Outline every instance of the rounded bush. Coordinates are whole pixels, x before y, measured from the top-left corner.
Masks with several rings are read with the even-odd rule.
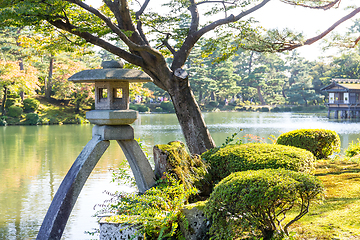
[[[359,138],[357,143],[352,142],[348,145],[350,146],[345,150],[345,156],[349,157],[353,157],[359,155],[360,153],[360,141]]]
[[[17,99],[8,97],[6,100],[5,104],[5,108],[8,109],[12,106],[13,106],[17,103]]]
[[[207,104],[212,107],[216,107],[220,104],[219,103],[215,101],[211,101]]]
[[[338,134],[334,131],[322,129],[299,129],[301,130],[296,130],[285,133],[280,135],[277,140],[277,144],[292,146],[308,150],[314,154],[316,158],[321,159],[326,158],[335,152],[339,152],[341,143]]]
[[[164,112],[173,113],[175,112],[175,110],[172,102],[168,101],[165,101],[161,102],[160,106],[163,110]]]
[[[26,100],[25,98],[23,102],[24,106],[24,111],[27,112],[36,112],[34,111],[38,110],[40,103],[39,101],[33,98],[27,98]]]
[[[15,118],[19,118],[22,114],[23,113],[23,109],[21,107],[15,106],[11,106],[10,108],[9,106],[8,112],[8,116]]]
[[[313,176],[308,174],[281,169],[265,169],[256,171],[252,170],[233,173],[217,184],[205,205],[204,210],[207,217],[212,223],[210,233],[215,235],[215,239],[235,239],[248,234],[257,239],[271,239],[276,232],[288,235],[288,227],[307,213],[309,209],[309,202],[314,199],[318,195],[324,191],[321,182]],[[293,215],[294,219],[283,217],[290,210],[299,212]]]
[[[26,113],[26,118],[25,123],[29,125],[35,125],[39,124],[39,115],[35,113],[28,113],[27,115]]]
[[[235,145],[229,145],[214,152],[213,148],[202,154],[202,158],[209,164],[209,181],[217,182],[234,172],[250,170],[266,169],[271,168],[275,169],[280,168],[311,173],[315,170],[315,157],[311,152],[298,148],[287,146],[273,144],[251,143]]]

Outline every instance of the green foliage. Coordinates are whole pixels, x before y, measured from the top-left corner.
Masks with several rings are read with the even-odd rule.
[[[349,145],[349,146],[345,151],[345,155],[348,157],[352,157],[357,156],[360,152],[360,139],[357,139],[357,143],[355,143],[352,141]]]
[[[280,135],[277,140],[277,144],[292,146],[300,148],[305,149],[313,153],[317,159],[321,159],[326,158],[332,154],[340,151],[340,146],[341,144],[340,139],[337,133],[333,131],[329,130],[321,129],[299,129],[301,130],[296,130],[285,133]]]
[[[39,120],[39,115],[36,113],[29,113],[27,114],[26,115],[25,119],[25,124],[30,125],[35,125],[39,124],[40,118]]]
[[[308,211],[310,202],[323,192],[322,184],[313,176],[303,173],[280,169],[264,169],[264,170],[237,172],[230,175],[216,185],[205,207],[205,213],[208,219],[212,221],[210,232],[215,235],[213,239],[237,239],[237,237],[253,237],[257,239],[270,239],[277,230],[282,235],[288,235],[288,227],[305,215]],[[298,212],[292,219],[286,218],[286,213],[291,210]]]
[[[77,114],[76,115],[65,118],[62,122],[64,124],[81,124],[86,123],[86,120],[81,116]]]
[[[9,106],[8,113],[7,112],[8,116],[15,118],[19,118],[22,115],[23,111],[21,107],[15,106],[11,106],[10,108]]]
[[[8,97],[5,102],[5,108],[8,109],[12,106],[13,106],[17,103],[17,99],[15,98]]]
[[[139,105],[137,109],[137,111],[142,112],[149,112],[150,111],[149,107],[148,107],[144,105]]]
[[[269,107],[261,107],[260,110],[260,112],[269,112],[270,111]]]
[[[136,225],[139,229],[137,234],[141,237],[145,235],[146,239],[166,239],[167,237],[177,239],[183,239],[179,230],[178,223],[184,217],[180,211],[188,201],[189,197],[197,192],[195,188],[187,188],[182,184],[174,179],[170,175],[166,175],[162,180],[158,182],[158,186],[152,188],[148,190],[142,195],[134,193],[119,193],[115,194],[116,201],[105,208],[102,211],[115,213],[117,215],[107,218],[107,221],[111,222]]]
[[[27,98],[26,100],[25,98],[23,102],[24,106],[24,112],[34,112],[39,108],[40,104],[41,103],[37,100],[33,98]]]
[[[310,173],[314,171],[315,158],[311,152],[305,150],[293,147],[279,145],[258,143],[246,143],[248,144],[235,145],[231,145],[218,149],[216,152],[209,150],[201,155],[203,159],[209,164],[209,173],[208,177],[211,182],[215,183],[219,181],[234,172],[250,170],[254,170],[271,168],[275,169],[279,168]]]
[[[3,117],[0,117],[0,126],[6,126],[7,124],[7,122],[5,116],[1,116]]]
[[[161,102],[160,106],[163,110],[165,112],[171,113],[175,113],[175,110],[172,102],[168,101],[165,101]]]

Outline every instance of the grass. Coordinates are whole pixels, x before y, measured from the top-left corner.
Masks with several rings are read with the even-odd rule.
[[[291,227],[290,231],[295,233],[294,239],[340,239],[344,240],[349,239],[360,239],[360,163],[359,159],[353,158],[345,158],[333,160],[322,160],[317,163],[316,175],[323,183],[326,190],[324,198],[321,204],[313,204],[310,208],[309,213]]]

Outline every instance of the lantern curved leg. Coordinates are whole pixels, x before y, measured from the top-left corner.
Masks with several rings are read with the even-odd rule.
[[[100,136],[94,136],[87,144],[79,155],[66,175],[53,199],[37,236],[36,240],[60,239],[62,235],[68,219],[79,195],[87,179],[97,163],[111,142],[107,141],[101,140]]]
[[[124,153],[132,171],[134,175],[139,192],[143,193],[155,185],[155,175],[149,162],[147,158],[136,140],[132,139],[133,140],[117,140],[117,141]]]

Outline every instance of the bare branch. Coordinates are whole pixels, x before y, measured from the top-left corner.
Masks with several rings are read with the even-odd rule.
[[[151,0],[146,0],[139,10],[139,11],[136,12],[137,28],[138,31],[141,37],[148,46],[149,44],[149,43],[146,37],[142,28],[142,23],[140,17],[141,16],[148,5],[150,1]]]
[[[191,6],[190,4],[189,8],[188,8],[191,13],[192,18],[190,27],[189,32],[189,34],[193,34],[194,33],[198,30],[199,22],[199,13],[196,4],[194,0],[190,0]]]
[[[281,50],[292,50],[296,48],[300,47],[304,45],[310,45],[314,43],[323,38],[332,31],[338,26],[342,23],[350,19],[360,12],[360,8],[357,8],[349,14],[345,16],[336,22],[330,27],[326,30],[317,36],[312,38],[307,39],[305,42],[295,44],[290,46],[283,49]],[[356,45],[359,40],[355,42]]]
[[[219,1],[213,0],[215,1],[205,1],[197,3],[196,5],[198,5],[206,3],[219,3],[226,4],[235,5],[235,1],[231,2],[223,1]]]
[[[279,0],[287,4],[294,5],[294,6],[298,6],[314,9],[319,9],[326,10],[330,9],[336,5],[337,4],[339,5],[341,1],[342,0],[336,0],[329,3],[325,5],[321,6],[314,6],[298,3],[296,3],[290,0]]]

